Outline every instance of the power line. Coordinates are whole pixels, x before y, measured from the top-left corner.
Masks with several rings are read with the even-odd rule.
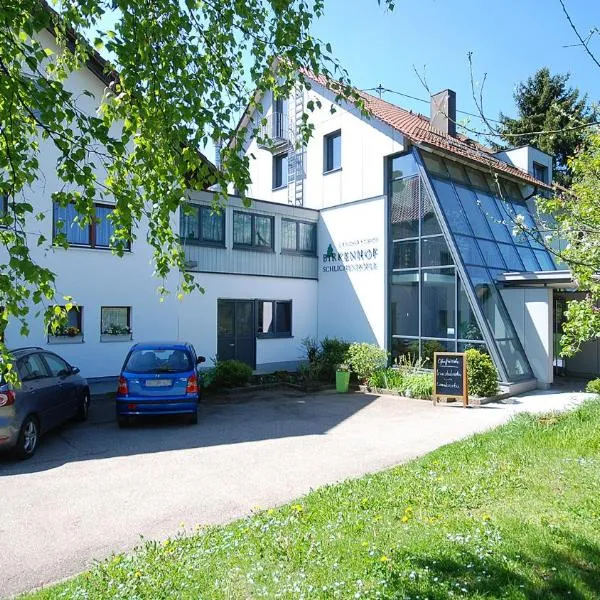
[[[391,93],[417,101],[428,104],[430,104],[430,100],[423,99],[415,96],[394,90],[388,89],[380,85],[375,88],[371,88],[362,90],[366,92],[373,91],[377,92],[381,99],[382,92],[386,92]],[[483,119],[482,115],[475,114],[467,111],[458,110],[455,112],[482,119]],[[494,119],[487,118],[487,120],[500,124],[501,124],[501,121]]]

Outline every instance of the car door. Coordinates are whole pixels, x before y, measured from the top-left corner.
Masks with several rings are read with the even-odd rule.
[[[44,352],[42,355],[48,367],[54,387],[54,399],[56,411],[56,424],[61,423],[71,418],[76,412],[79,399],[78,379],[72,374],[72,368],[67,362],[57,355],[49,352]]]
[[[39,353],[31,353],[17,360],[16,366],[22,386],[17,391],[17,403],[22,416],[33,413],[39,416],[41,430],[47,430],[53,426],[56,415],[52,392],[53,384],[50,372],[45,362]]]

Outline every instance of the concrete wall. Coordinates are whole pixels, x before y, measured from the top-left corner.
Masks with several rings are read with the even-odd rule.
[[[320,340],[326,336],[342,338],[351,341],[374,343],[387,348],[387,261],[386,257],[387,235],[386,221],[387,209],[387,200],[381,197],[376,199],[364,201],[322,211],[318,234],[319,270],[318,311],[318,336]],[[334,254],[328,253],[329,247]]]
[[[502,296],[533,371],[540,387],[546,387],[553,382],[553,329],[552,325],[553,313],[553,291],[547,288],[507,288],[501,290]]]
[[[342,106],[336,106],[333,114],[329,111],[334,104],[334,94],[314,82],[312,90],[304,93],[304,102],[321,100],[322,108],[310,113],[310,122],[316,127],[305,151],[304,207],[317,209],[382,195],[385,188],[384,157],[404,150],[404,138],[400,133],[376,120],[363,117],[356,108],[346,103]],[[288,203],[288,189],[272,190],[273,155],[269,150],[261,149],[254,139],[248,141],[244,153],[249,157],[252,182],[248,191],[249,196],[282,203]],[[323,174],[324,136],[341,129],[341,170]],[[254,116],[257,123],[261,117],[272,113],[272,94],[268,93],[262,100],[263,114]],[[294,105],[291,99],[287,106]]]

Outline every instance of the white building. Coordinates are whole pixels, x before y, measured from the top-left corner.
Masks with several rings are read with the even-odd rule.
[[[9,347],[31,345],[53,348],[89,377],[115,376],[132,341],[185,339],[207,358],[239,358],[261,371],[295,368],[302,356],[302,339],[330,336],[379,344],[395,357],[408,352],[429,358],[434,350],[459,350],[473,346],[488,350],[499,369],[503,382],[515,389],[553,382],[553,288],[571,286],[569,273],[558,271],[552,257],[534,240],[511,234],[516,215],[533,225],[526,198],[551,184],[551,157],[529,147],[497,154],[455,133],[455,95],[448,90],[432,97],[432,120],[363,94],[370,118],[348,103],[329,112],[335,98],[324,80],[311,78],[312,89],[283,101],[266,94],[262,100],[267,125],[259,139],[247,138],[244,151],[251,156],[252,184],[247,196],[258,199],[248,209],[233,195],[221,215],[211,212],[211,192],[190,192],[191,215],[178,216],[189,271],[193,272],[206,293],[160,302],[143,225],[129,251],[121,259],[109,252],[110,224],[105,218],[111,206],[98,206],[99,225],[83,230],[73,223],[74,211],[52,207],[51,194],[61,186],[55,175],[56,154],[49,142],[41,153],[43,177],[24,196],[54,218],[28,224],[32,249],[38,260],[57,274],[58,304],[64,294],[75,297],[80,309],[72,312],[71,335],[48,336],[41,317],[31,317],[31,335],[22,339],[16,323],[10,323],[5,336]],[[67,85],[92,92],[86,110],[95,111],[107,85],[97,65],[72,76]],[[318,99],[324,106],[313,114],[314,134],[307,147],[296,149],[298,119],[309,101]],[[36,235],[51,239],[63,221],[71,248],[36,249]],[[597,362],[572,369],[584,373],[598,371]],[[242,123],[259,122],[263,115],[245,114]],[[174,272],[166,286],[175,290],[178,275]]]

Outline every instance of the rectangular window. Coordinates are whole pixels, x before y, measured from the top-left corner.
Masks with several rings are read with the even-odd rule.
[[[72,338],[80,338],[83,334],[82,324],[83,316],[83,308],[82,306],[72,307],[67,313],[66,323],[61,327],[57,329],[54,333],[50,332],[53,335],[57,337]],[[64,306],[60,307],[64,309]]]
[[[324,172],[328,172],[340,169],[341,167],[341,130],[329,134],[324,137]]]
[[[291,337],[292,333],[292,301],[273,301],[259,300],[257,303],[257,337]]]
[[[111,239],[115,233],[114,225],[109,217],[115,208],[109,205],[95,204],[93,222],[82,226],[83,216],[79,214],[74,205],[61,206],[55,203],[53,207],[53,226],[54,240],[60,234],[65,235],[69,245],[78,246],[85,246],[95,248],[108,248],[112,247]],[[129,240],[124,248],[131,249]]]
[[[131,307],[122,306],[118,307],[103,306],[101,309],[101,335],[124,336],[130,336],[132,332],[131,327]]]
[[[233,216],[233,244],[234,248],[245,248],[266,251],[273,251],[273,243],[274,217],[243,212],[234,211]]]
[[[316,223],[312,223],[297,221],[286,219],[282,219],[282,250],[286,252],[294,252],[316,256]]]
[[[288,153],[283,153],[273,157],[273,181],[272,186],[274,190],[288,185]]]
[[[547,166],[540,164],[536,162],[533,162],[533,176],[537,179],[545,183],[548,183],[548,170]]]
[[[211,206],[204,206],[192,205],[181,211],[180,229],[183,240],[194,244],[205,245],[225,246],[225,215],[223,209],[218,214]]]

